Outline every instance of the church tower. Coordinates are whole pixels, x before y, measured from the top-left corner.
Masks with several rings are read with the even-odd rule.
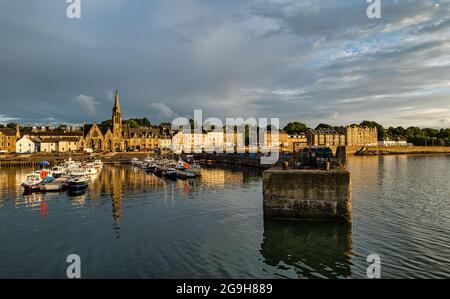
[[[115,94],[115,104],[113,108],[112,115],[112,131],[114,138],[115,149],[116,148],[121,148],[122,138],[123,137],[122,132],[122,116],[120,104],[119,99],[119,94],[118,89],[116,89]]]

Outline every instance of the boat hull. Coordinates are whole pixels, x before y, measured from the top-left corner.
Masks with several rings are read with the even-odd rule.
[[[67,187],[70,191],[84,190],[88,188],[88,182],[82,181],[84,182],[68,182]]]

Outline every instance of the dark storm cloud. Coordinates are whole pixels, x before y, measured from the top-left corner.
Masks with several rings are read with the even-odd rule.
[[[82,0],[82,20],[67,20],[65,1],[50,0],[38,1],[15,0],[0,3],[0,83],[1,97],[0,122],[15,120],[32,123],[66,122],[73,123],[100,121],[110,117],[113,90],[119,86],[125,117],[148,117],[153,123],[192,114],[194,109],[204,109],[204,116],[231,117],[268,116],[281,118],[282,123],[295,119],[302,120],[313,126],[320,122],[345,124],[371,119],[390,125],[440,126],[450,122],[450,82],[448,69],[450,65],[450,30],[449,13],[450,1],[382,1],[382,20],[369,20],[366,15],[366,0],[338,1],[251,0],[242,1],[172,0],[168,1]]]

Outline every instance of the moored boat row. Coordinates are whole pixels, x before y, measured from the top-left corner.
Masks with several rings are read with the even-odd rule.
[[[49,163],[44,161],[40,165],[40,169],[28,174],[25,181],[21,185],[24,189],[25,192],[58,192],[66,190],[73,191],[78,191],[87,189],[91,181],[95,180],[98,175],[101,171],[103,167],[103,163],[99,160],[97,160],[92,163],[85,163],[69,159],[63,163],[47,170]]]
[[[180,160],[178,162],[174,160],[170,160],[162,158],[161,159],[148,157],[141,161],[136,158],[131,159],[131,164],[135,167],[139,168],[149,173],[153,173],[157,176],[162,177],[173,180],[180,179],[191,179],[197,176],[201,176],[201,169],[200,165],[194,162],[194,164],[190,164],[184,161]]]

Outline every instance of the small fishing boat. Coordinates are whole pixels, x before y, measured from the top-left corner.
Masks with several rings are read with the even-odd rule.
[[[195,178],[196,176],[195,174],[187,171],[182,170],[178,170],[177,168],[176,173],[177,171],[177,177],[181,179],[188,179]]]
[[[89,178],[86,175],[84,171],[80,171],[78,172],[74,172],[71,174],[71,178],[67,180],[67,186],[70,191],[74,191],[87,189],[88,187]]]
[[[98,171],[94,163],[89,163],[85,165],[84,164],[83,168],[87,176],[93,176],[98,174]]]
[[[64,173],[65,175],[67,170],[64,167],[60,166],[56,166],[52,168],[52,173],[54,178],[58,178],[64,175]]]
[[[176,164],[175,168],[178,170],[184,170],[189,168],[190,166],[189,164],[181,160],[179,160]]]
[[[150,172],[154,173],[156,169],[157,167],[158,169],[158,165],[156,163],[152,163],[152,164],[148,166],[146,170],[149,172]]]
[[[143,160],[144,163],[149,164],[153,163],[154,161],[154,159],[148,156]]]
[[[160,165],[159,167],[158,165],[154,172],[155,174],[156,175],[161,177],[163,175],[163,171],[164,173],[166,169],[165,167]]]
[[[25,189],[26,192],[39,191],[43,181],[39,174],[35,172],[34,173],[28,174],[25,181],[20,185]]]
[[[54,180],[53,173],[51,170],[46,169],[42,169],[40,170],[36,170],[35,173],[39,175],[43,182],[46,183],[50,182]]]
[[[95,165],[93,166],[97,169],[97,173],[100,173],[103,167],[103,162],[100,160],[95,160],[93,164]]]
[[[190,167],[186,169],[185,170],[189,172],[193,173],[197,176],[201,176],[202,170],[200,165],[195,163],[192,165],[190,165]]]
[[[163,170],[162,175],[167,178],[172,180],[176,180],[178,175],[176,169],[172,167],[170,167],[164,171]]]

